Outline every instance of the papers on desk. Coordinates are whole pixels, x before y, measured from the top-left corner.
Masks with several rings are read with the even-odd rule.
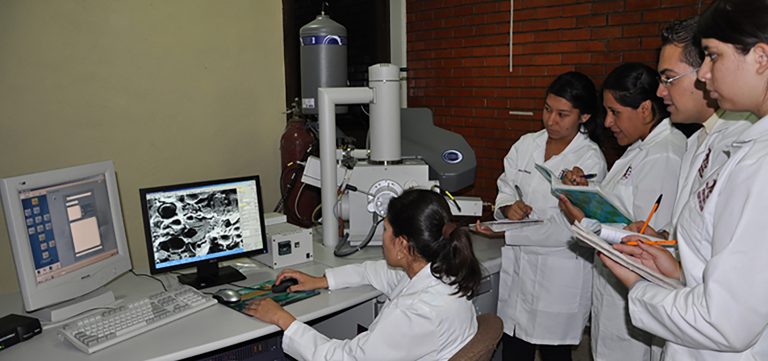
[[[481,222],[480,225],[490,228],[494,232],[504,232],[508,230],[517,229],[533,225],[542,223],[543,221],[539,219],[526,219],[522,220],[499,220],[493,221]],[[475,230],[475,224],[470,224],[469,227],[471,230]]]
[[[550,184],[551,188],[551,193],[555,196],[564,195],[570,202],[583,211],[586,217],[594,219],[602,223],[611,223],[630,224],[631,220],[628,214],[611,195],[604,191],[597,185],[592,184],[585,186],[564,185],[557,176],[548,168],[540,164],[535,164],[535,167]]]
[[[645,279],[656,284],[669,289],[683,288],[683,284],[680,280],[674,279],[663,275],[643,265],[632,260],[622,253],[614,249],[611,244],[607,242],[600,237],[585,228],[577,221],[571,227],[575,238],[591,246],[613,260],[636,273]]]

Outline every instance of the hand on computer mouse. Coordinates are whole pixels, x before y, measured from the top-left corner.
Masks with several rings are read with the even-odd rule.
[[[315,277],[302,272],[290,269],[286,269],[279,274],[276,278],[275,284],[280,284],[284,279],[289,278],[295,279],[298,283],[292,286],[288,290],[292,292],[328,288],[327,278],[325,276]]]
[[[272,293],[282,293],[287,292],[294,291],[296,290],[290,290],[290,286],[291,287],[299,283],[297,280],[293,278],[286,277],[281,280],[274,283],[271,289]]]

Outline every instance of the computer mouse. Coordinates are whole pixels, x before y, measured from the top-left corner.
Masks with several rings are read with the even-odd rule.
[[[286,292],[288,288],[299,283],[295,278],[284,278],[280,283],[272,285],[272,289],[271,289],[273,293],[282,293]]]
[[[236,290],[230,289],[220,289],[213,294],[213,297],[220,303],[224,304],[228,304],[235,303],[241,300],[241,296]]]

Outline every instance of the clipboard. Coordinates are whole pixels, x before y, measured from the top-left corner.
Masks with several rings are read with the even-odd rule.
[[[501,220],[481,222],[481,226],[485,226],[489,228],[494,232],[504,232],[510,230],[523,228],[529,226],[543,223],[543,220],[537,219],[526,219],[522,220]],[[475,227],[475,224],[469,224],[469,228],[473,231]]]

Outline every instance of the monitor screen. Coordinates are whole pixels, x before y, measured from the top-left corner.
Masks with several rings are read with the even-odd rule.
[[[82,296],[100,287],[131,268],[114,170],[113,162],[102,162],[0,180],[4,209],[22,295],[26,309],[30,311]]]
[[[266,252],[266,231],[264,223],[259,176],[245,177],[140,189],[145,233],[151,273],[164,272],[192,266],[198,267],[197,275],[191,275],[192,279],[179,279],[183,282],[200,288],[233,281],[214,278],[221,277],[224,270],[215,265],[219,261],[258,254]],[[226,268],[226,272],[232,272],[232,268]],[[211,279],[203,280],[194,277]]]

